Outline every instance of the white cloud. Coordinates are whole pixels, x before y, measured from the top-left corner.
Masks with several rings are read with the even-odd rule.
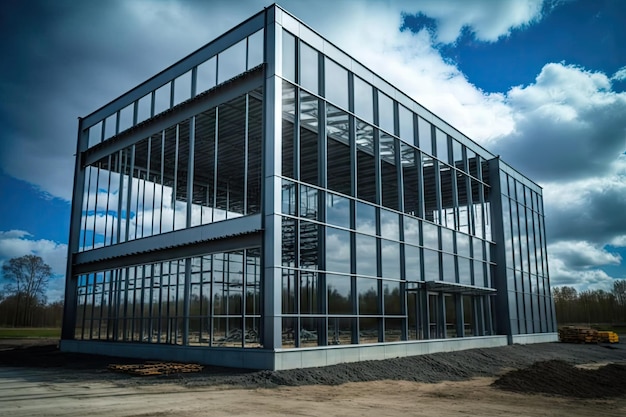
[[[12,230],[10,231],[0,231],[0,264],[12,258],[31,254],[39,256],[51,267],[53,274],[58,275],[64,275],[66,269],[67,249],[67,245],[44,239],[35,240],[30,233],[20,230]]]
[[[436,40],[442,43],[454,43],[464,28],[469,29],[479,41],[494,42],[501,38],[509,35],[512,31],[539,21],[542,17],[543,0],[529,0],[525,1],[511,0],[467,0],[461,3],[457,1],[423,0],[424,1],[407,3],[404,10],[409,13],[415,13],[420,12],[436,20],[437,24]]]
[[[611,76],[611,80],[618,81],[622,81],[626,80],[626,66],[624,66],[614,73],[612,77]]]
[[[548,249],[552,257],[560,260],[570,268],[578,268],[588,269],[593,267],[609,265],[619,265],[623,258],[617,253],[612,253],[601,247],[593,245],[586,241],[561,241],[550,245],[549,244]]]

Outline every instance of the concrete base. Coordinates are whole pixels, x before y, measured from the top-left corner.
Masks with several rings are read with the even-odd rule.
[[[204,347],[94,341],[61,340],[60,347],[62,351],[69,352],[98,354],[119,357],[139,358],[145,360],[165,360],[206,364],[240,368],[281,370],[299,368],[325,366],[342,363],[375,360],[461,350],[502,346],[507,344],[507,336],[486,336],[451,339],[443,339],[422,341],[398,342],[383,344],[336,346],[296,349],[279,349],[275,351],[261,349],[215,348]]]
[[[558,333],[534,333],[536,334],[531,334],[513,335],[512,338],[513,344],[530,344],[539,343],[558,342]]]

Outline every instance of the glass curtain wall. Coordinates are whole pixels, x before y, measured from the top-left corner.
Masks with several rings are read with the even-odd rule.
[[[183,345],[197,345],[219,347],[261,347],[260,329],[261,299],[260,281],[261,277],[260,252],[257,248],[208,255],[103,271],[78,276],[76,336],[77,340],[101,340]]]
[[[512,175],[500,170],[500,181],[503,215],[505,258],[511,330],[513,334],[543,333],[556,331],[553,304],[549,288],[549,284],[542,195],[530,188]]]
[[[258,213],[261,208],[262,89],[257,89],[155,133],[124,149],[106,156],[87,168],[84,192],[79,252],[185,228]]]
[[[386,342],[446,336],[441,334],[431,336],[423,327],[428,322],[429,300],[425,295],[426,281],[437,281],[491,288],[489,248],[492,243],[489,201],[489,180],[484,159],[407,108],[288,32],[283,30],[282,133],[282,287],[283,347],[297,347]],[[447,317],[463,317],[468,324],[455,320],[448,337],[486,334],[484,322],[490,320],[489,297],[475,294],[443,296],[444,290],[438,290],[442,296],[431,318],[445,329],[445,311],[453,311]],[[466,327],[468,331],[456,331],[457,326]]]

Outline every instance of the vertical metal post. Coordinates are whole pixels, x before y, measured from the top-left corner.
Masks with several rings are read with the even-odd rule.
[[[264,232],[263,237],[263,267],[262,292],[263,318],[262,339],[264,348],[272,350],[282,347],[281,298],[281,250],[282,240],[280,196],[281,182],[282,116],[281,111],[282,86],[280,77],[282,68],[282,37],[275,19],[276,9],[272,7],[265,10],[264,52],[266,65],[264,86],[263,121],[263,186],[262,195]]]

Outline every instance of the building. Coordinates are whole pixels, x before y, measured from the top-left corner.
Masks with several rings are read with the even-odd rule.
[[[61,348],[67,351],[198,362],[250,368],[285,369],[461,349],[557,340],[554,307],[550,292],[541,188],[337,48],[277,5],[272,5],[162,72],[79,121],[77,153]]]

